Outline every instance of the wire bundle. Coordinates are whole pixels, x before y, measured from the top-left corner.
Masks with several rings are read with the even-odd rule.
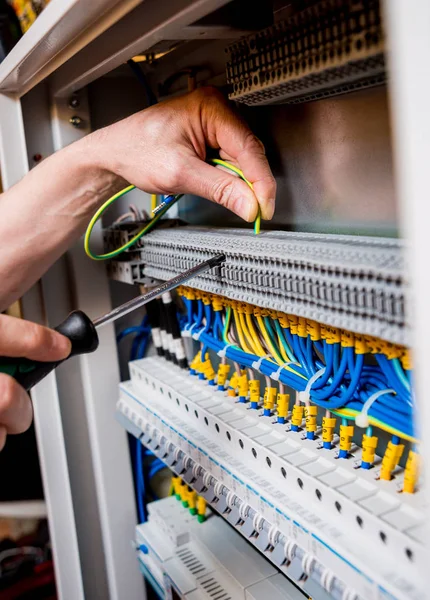
[[[340,416],[344,427],[355,420],[358,425],[367,427],[370,435],[372,424],[400,438],[415,442],[413,426],[413,413],[414,405],[411,387],[411,366],[407,349],[368,337],[322,325],[313,321],[198,292],[187,288],[181,288],[187,318],[183,334],[191,335],[201,343],[201,350],[191,366],[195,372],[198,365],[207,365],[209,349],[235,364],[235,372],[231,379],[235,384],[247,369],[250,381],[255,371],[266,377],[266,387],[273,388],[273,381],[278,382],[282,394],[285,386],[301,393],[298,405],[305,403],[304,412],[309,416],[312,411],[308,407],[312,405],[326,409],[328,419],[331,415]],[[200,376],[212,382],[200,368]]]

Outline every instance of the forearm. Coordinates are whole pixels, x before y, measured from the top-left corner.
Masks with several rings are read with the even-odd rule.
[[[0,309],[2,310],[34,284],[49,267],[83,232],[90,218],[100,204],[126,184],[123,180],[97,164],[96,149],[90,137],[68,147],[45,160],[18,183],[0,197],[0,237],[2,249],[0,264],[0,279],[2,283],[0,294]]]
[[[2,245],[0,260],[0,308],[4,308],[13,300],[20,297],[83,232],[93,213],[109,197],[129,183],[152,193],[183,193],[206,197],[231,210],[248,221],[255,220],[259,210],[262,218],[269,219],[273,216],[276,184],[264,154],[264,148],[242,121],[238,120],[217,90],[200,88],[189,95],[156,105],[92,134],[45,160],[22,180],[0,198],[0,238]],[[205,163],[206,145],[219,150],[221,156],[237,163],[253,187],[236,177]]]

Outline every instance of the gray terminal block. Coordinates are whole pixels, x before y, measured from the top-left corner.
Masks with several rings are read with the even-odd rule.
[[[271,545],[269,539],[268,532],[265,531],[267,530],[260,530],[258,536],[255,540],[255,546],[262,552],[266,552]]]
[[[305,575],[302,564],[302,560],[297,557],[294,557],[289,565],[286,566],[285,571],[286,573],[292,580],[297,581],[301,580]]]
[[[234,505],[228,512],[223,514],[224,518],[232,525],[236,527],[239,522],[241,521],[241,517],[238,508]]]
[[[196,491],[196,492],[200,494],[205,488],[204,478],[204,474],[202,471],[202,473],[198,475],[194,483],[193,482],[193,487]]]
[[[312,578],[308,578],[303,584],[303,588],[309,596],[309,597],[320,600],[333,600],[333,595],[325,590],[319,583]]]
[[[115,418],[122,427],[132,435],[138,439],[142,432],[140,428],[127,417],[122,413],[120,411],[116,411]]]
[[[382,338],[395,343],[407,345],[410,340],[410,329],[405,310],[409,289],[406,273],[403,242],[396,239],[340,235],[295,233],[280,231],[267,231],[256,237],[249,230],[179,227],[174,229],[153,231],[144,238],[140,252],[143,276],[166,280],[195,265],[196,260],[205,260],[220,252],[226,254],[226,262],[220,267],[193,279],[192,287],[211,293],[223,295],[233,299],[315,320],[324,324]]]

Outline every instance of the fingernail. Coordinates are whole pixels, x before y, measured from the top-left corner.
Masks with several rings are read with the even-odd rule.
[[[249,223],[254,217],[255,213],[255,209],[252,202],[249,198],[243,197],[239,197],[235,203],[234,209],[235,213]]]
[[[266,201],[265,206],[265,216],[264,218],[268,220],[272,219],[273,216],[275,211],[275,200],[276,199],[272,198]]]

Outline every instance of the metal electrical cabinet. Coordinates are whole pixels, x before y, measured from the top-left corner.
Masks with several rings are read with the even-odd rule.
[[[174,80],[168,93],[161,85],[173,73],[193,66],[197,82],[229,87],[230,95],[263,142],[278,182],[278,196],[273,228],[309,232],[401,236],[407,263],[407,316],[411,326],[424,478],[428,482],[430,414],[426,397],[430,385],[428,297],[430,290],[427,184],[427,163],[430,152],[429,82],[425,75],[430,57],[430,4],[424,0],[386,0],[380,8],[382,18],[370,33],[364,48],[354,37],[353,68],[346,69],[342,51],[332,56],[333,66],[317,78],[312,63],[300,64],[294,77],[285,69],[262,70],[263,61],[271,62],[271,37],[283,31],[280,23],[315,4],[336,6],[345,20],[326,25],[338,33],[330,48],[343,45],[340,33],[350,10],[374,10],[375,2],[353,1],[252,3],[222,0],[144,0],[53,0],[0,66],[0,163],[3,188],[8,189],[36,164],[37,155],[44,157],[96,129],[144,107],[142,92],[123,63],[137,55],[147,55],[149,80],[162,97],[186,91],[185,81]],[[100,348],[95,355],[76,358],[40,383],[33,392],[34,417],[52,540],[59,596],[64,599],[138,599],[146,596],[131,544],[136,523],[133,484],[126,435],[114,418],[120,375],[114,329],[110,326],[101,332]],[[76,306],[95,317],[119,302],[124,290],[109,283],[104,265],[88,261],[79,243],[23,298],[23,312],[26,319],[55,325]],[[178,215],[193,225],[239,225],[239,221],[211,204],[186,197]],[[396,597],[374,585],[367,599]],[[428,561],[428,544],[421,545],[420,564]],[[428,503],[426,486],[420,491],[427,519]],[[420,573],[422,591],[430,586],[427,573]],[[404,587],[402,598],[417,598]],[[318,44],[330,42],[318,37]],[[427,520],[420,527],[426,532]]]

